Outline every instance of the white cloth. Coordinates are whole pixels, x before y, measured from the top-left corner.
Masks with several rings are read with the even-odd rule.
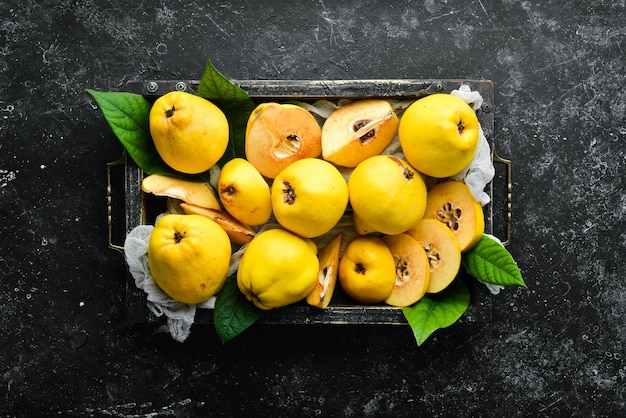
[[[484,190],[486,186],[493,178],[495,174],[495,170],[491,156],[491,149],[481,126],[479,132],[479,141],[475,155],[469,166],[451,178],[458,181],[463,181],[470,189],[475,199],[484,206],[490,202],[490,196]],[[472,106],[475,111],[481,107],[483,102],[482,96],[478,92],[472,91],[467,85],[463,85],[457,90],[453,90],[451,94],[460,98]]]

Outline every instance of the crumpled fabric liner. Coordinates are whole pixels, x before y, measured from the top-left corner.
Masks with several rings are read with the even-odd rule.
[[[169,332],[174,340],[183,342],[188,338],[195,317],[196,309],[213,309],[215,304],[215,296],[202,304],[190,305],[175,301],[159,288],[150,273],[147,257],[148,241],[155,226],[149,225],[139,225],[130,232],[125,240],[124,249],[127,263],[137,288],[147,293],[147,305],[150,311],[158,317],[165,315],[167,322],[159,329],[164,332]],[[479,144],[475,155],[469,166],[461,172],[450,178],[466,183],[477,201],[483,206],[490,202],[490,196],[483,189],[493,178],[495,171],[491,158],[490,147],[480,127]],[[341,253],[348,243],[358,235],[353,227],[351,216],[344,215],[337,225],[328,233],[313,240],[322,249],[338,233],[344,233]],[[343,99],[335,103],[327,100],[319,100],[311,104],[297,101],[292,102],[310,111],[321,123],[336,109],[351,100]],[[479,93],[470,89],[468,85],[462,85],[458,90],[454,90],[450,93],[470,104],[475,111],[481,107],[483,99]],[[232,254],[228,276],[236,272],[241,258],[246,248],[246,244]],[[391,143],[383,153],[404,158],[397,134]],[[389,100],[396,113],[400,114],[415,100]],[[211,183],[215,188],[220,169],[216,164],[211,170]],[[482,282],[493,295],[498,294],[503,287]],[[182,213],[177,206],[169,201],[167,213]],[[277,224],[266,223],[258,232],[277,227]],[[346,180],[353,169],[339,168]],[[435,179],[425,177],[426,182],[429,186],[435,183]]]

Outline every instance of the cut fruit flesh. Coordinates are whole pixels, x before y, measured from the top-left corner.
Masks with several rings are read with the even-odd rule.
[[[309,305],[323,309],[328,306],[333,296],[337,281],[339,260],[341,246],[343,235],[340,233],[327,244],[321,251],[318,256],[319,260],[319,265],[318,282],[309,295],[307,295],[306,300]]]
[[[485,227],[483,210],[481,205],[476,201],[467,185],[461,182],[450,180],[437,184],[428,191],[426,209],[424,214],[424,218],[435,219],[446,225],[455,235],[462,252],[469,250],[481,240]]]
[[[381,153],[392,141],[397,131],[398,119],[393,109],[388,101],[380,99],[364,99],[354,101],[343,106],[334,111],[323,124],[321,142],[323,158],[338,165],[346,167],[354,167],[367,158]]]
[[[430,269],[427,255],[424,249],[414,238],[407,234],[402,233],[397,235],[388,235],[383,237],[383,241],[387,244],[394,258],[396,265],[396,280],[394,288],[389,296],[385,301],[389,305],[402,307],[411,305],[421,299],[425,294],[429,284],[430,276]]]
[[[303,108],[292,104],[282,104],[271,102],[259,105],[252,113],[247,123],[245,145],[245,152],[247,160],[254,165],[263,176],[274,179],[287,165],[300,159],[310,157],[318,157],[321,153],[321,129],[316,119],[310,112]]]
[[[446,288],[455,278],[460,270],[461,262],[461,251],[457,239],[450,229],[442,223],[433,219],[422,219],[417,225],[407,231],[407,234],[414,238],[425,250],[428,258],[430,269],[430,278],[427,293],[436,293]]]
[[[251,241],[256,234],[256,233],[253,229],[237,220],[225,211],[206,208],[184,203],[181,203],[180,206],[186,214],[195,214],[205,216],[214,221],[223,228],[233,243],[238,244],[245,244]]]
[[[197,206],[214,209],[220,209],[220,205],[213,191],[208,183],[195,181],[190,181],[180,178],[172,176],[159,174],[153,174],[146,177],[142,180],[142,191],[153,194],[157,196],[168,197],[180,200]]]

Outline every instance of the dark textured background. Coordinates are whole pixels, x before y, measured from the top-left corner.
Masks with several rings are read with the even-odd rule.
[[[0,6],[0,405],[1,416],[212,416],[549,416],[612,417],[626,414],[626,285],[623,256],[626,251],[625,151],[626,137],[626,17],[624,0],[550,1],[482,0],[248,2],[44,1],[4,0]],[[529,289],[509,289],[493,297],[491,322],[463,323],[439,331],[418,349],[408,327],[256,326],[223,347],[210,327],[195,327],[189,340],[181,345],[153,327],[128,327],[124,305],[125,264],[121,255],[107,248],[106,163],[118,158],[122,149],[84,89],[116,91],[131,79],[198,79],[208,57],[227,77],[244,79],[468,78],[493,80],[495,87],[495,139],[498,153],[513,160],[513,240],[510,249],[521,269]]]

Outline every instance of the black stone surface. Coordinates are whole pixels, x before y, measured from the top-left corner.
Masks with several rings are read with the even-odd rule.
[[[29,1],[3,0],[0,11],[0,413],[7,417],[40,416],[347,416],[517,416],[617,417],[626,415],[626,283],[624,270],[626,203],[624,189],[626,177],[626,7],[623,0],[553,1],[480,0],[476,1],[360,1],[240,2]],[[118,158],[122,149],[84,88],[116,92],[130,79],[197,79],[209,57],[227,77],[244,79],[464,78],[495,81],[495,133],[498,153],[513,160],[513,214],[511,251],[521,268],[529,289],[508,289],[493,298],[491,322],[461,323],[439,331],[419,349],[407,327],[257,326],[223,346],[210,327],[195,327],[186,343],[178,343],[152,326],[128,326],[123,295],[126,270],[123,256],[107,248],[106,163]]]

